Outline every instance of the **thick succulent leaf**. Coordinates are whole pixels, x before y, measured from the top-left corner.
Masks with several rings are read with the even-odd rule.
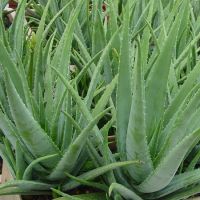
[[[90,107],[91,106],[95,91],[98,83],[99,83],[100,79],[100,74],[103,67],[108,54],[109,54],[110,50],[112,47],[115,41],[115,40],[119,33],[119,28],[112,37],[104,49],[102,54],[96,67],[93,74],[89,87],[87,94],[85,98],[85,101],[88,107]]]
[[[100,58],[100,54],[101,55],[103,50],[98,53],[92,58],[91,59],[90,61],[85,64],[85,65],[78,75],[76,76],[74,81],[76,81],[77,85],[80,81],[82,77],[83,79],[83,77],[89,70],[89,69],[94,62],[99,56]]]
[[[59,150],[55,145],[51,139],[44,131],[33,117],[29,111],[24,104],[22,100],[19,96],[8,74],[6,72],[6,87],[8,98],[9,103],[12,115],[15,123],[18,130],[19,136],[32,154],[36,157],[41,157],[45,155],[58,154],[60,154]],[[51,162],[48,163],[47,167],[54,167],[54,163],[58,161],[58,159],[55,159],[54,162]]]
[[[16,178],[17,180],[21,180],[23,176],[25,170],[27,166],[24,156],[25,156],[25,153],[22,148],[19,142],[17,140],[16,145],[16,151],[15,149],[16,155]]]
[[[134,73],[134,75],[132,102],[129,121],[127,134],[126,141],[126,151],[127,159],[130,160],[134,160],[138,159],[142,161],[141,165],[137,165],[129,167],[128,170],[133,179],[140,183],[151,173],[153,169],[153,165],[150,154],[147,142],[146,132],[145,111],[145,87],[144,82],[143,65],[141,57],[141,50],[139,42],[138,43],[138,53],[137,62],[135,66]]]
[[[36,100],[38,100],[39,92],[39,88],[41,84],[41,79],[43,71],[42,67],[43,67],[41,59],[42,51],[42,43],[44,38],[43,37],[42,38],[45,27],[45,22],[47,17],[49,6],[52,0],[48,0],[48,2],[45,8],[40,21],[37,31],[35,35],[35,42],[34,51],[33,60],[34,72],[33,83],[34,85],[33,90]]]
[[[188,74],[187,79],[184,83],[183,85],[178,92],[178,93],[175,98],[174,98],[172,102],[167,109],[165,113],[164,120],[164,125],[166,125],[170,120],[174,114],[174,110],[176,110],[181,104],[193,87],[197,80],[199,76],[200,70],[200,63],[197,63],[197,64],[192,71]]]
[[[126,142],[124,138],[126,138],[127,131],[131,106],[131,80],[130,73],[131,75],[130,58],[130,49],[129,24],[130,20],[129,11],[129,5],[128,3],[125,11],[124,9],[124,18],[121,45],[120,55],[119,72],[118,82],[117,89],[117,99],[116,104],[117,116],[117,128],[116,132],[117,142],[118,151],[122,154],[125,154],[125,142]]]
[[[32,181],[16,180],[12,180],[14,181],[9,181],[5,183],[0,185],[0,195],[18,194],[42,194],[44,193],[45,195],[45,191],[51,190],[49,189],[54,186],[50,184],[47,184],[39,182]]]
[[[139,164],[139,161],[123,161],[125,162],[121,162],[113,163],[109,164],[102,167],[97,168],[93,170],[87,172],[77,177],[80,179],[88,181],[89,180],[95,179],[95,178],[104,174],[110,171],[121,167],[125,167],[129,165]],[[64,191],[69,190],[75,188],[81,184],[73,180],[63,186],[63,189]]]
[[[152,33],[150,28],[148,27],[147,27],[143,30],[143,34],[141,42],[142,55],[142,59],[144,70],[145,72],[146,66],[146,65],[148,61],[149,48],[151,35]],[[150,5],[149,12],[147,18],[148,23],[151,23],[154,12],[154,7],[155,5],[154,0],[152,0],[151,2],[150,0]]]
[[[167,196],[162,198],[164,200],[177,200],[188,199],[189,197],[193,197],[198,194],[199,194],[200,189],[200,185],[199,184],[195,186],[193,184],[192,186],[188,188],[184,188],[183,190],[173,193]],[[193,199],[195,199],[194,197]]]
[[[179,175],[176,175],[167,187],[160,191],[156,192],[152,194],[149,194],[147,198],[150,199],[156,199],[161,198],[165,196],[181,189],[183,189],[189,186],[194,184],[199,183],[200,177],[200,170],[198,169],[196,169],[196,170],[188,172],[183,173]]]
[[[97,9],[96,9],[98,5],[94,5],[96,6],[94,10],[94,19],[93,24],[92,41],[92,56],[96,55],[97,53],[103,49],[106,43],[106,41],[104,29],[102,21],[102,16],[100,14],[101,11]],[[97,2],[96,4],[98,4]]]
[[[98,189],[106,192],[108,189],[108,187],[104,184],[103,184],[96,182],[84,180],[79,178],[67,173],[65,173],[68,177],[77,182],[78,182],[82,185]]]
[[[8,166],[9,171],[14,178],[15,176],[15,171],[14,166],[13,166],[8,154],[7,155],[6,149],[4,144],[0,143],[0,155],[2,159],[3,159],[6,164],[7,168]]]
[[[3,132],[3,133],[10,142],[11,143],[13,147],[15,147],[17,139],[17,136],[15,131],[17,131],[14,128],[12,123],[2,111],[0,109],[0,128]]]
[[[98,114],[98,113],[102,112],[102,111],[107,104],[108,104],[109,99],[110,99],[114,89],[115,89],[117,83],[118,77],[119,76],[116,76],[109,85],[106,86],[106,88],[101,97],[98,101],[95,107],[92,112],[93,117],[94,116],[97,116]]]
[[[98,115],[88,124],[86,128],[83,129],[83,130],[78,136],[72,144],[71,142],[71,144],[62,158],[48,178],[53,180],[55,179],[59,179],[57,180],[64,178],[63,176],[65,172],[71,173],[71,172],[74,168],[77,162],[79,156],[81,152],[87,141],[88,137],[91,133],[91,132],[95,125],[96,126],[99,120],[108,112],[110,108],[102,112]]]
[[[79,12],[80,12],[83,2],[84,1],[79,1],[75,10],[71,14],[69,21],[61,38],[57,48],[56,49],[51,65],[56,68],[59,72],[68,78],[69,78],[69,65],[71,52],[71,48],[72,44],[73,34],[76,24]],[[55,96],[55,100],[56,104],[57,104],[60,98],[60,95],[64,92],[65,88],[63,85],[61,80],[59,79],[57,82]]]
[[[22,99],[23,98],[24,98],[23,86],[22,84],[20,75],[18,70],[14,62],[14,61],[9,53],[6,48],[1,39],[0,42],[1,49],[0,54],[0,64],[2,65],[3,69],[7,70],[11,77],[16,88],[18,92]]]
[[[82,130],[79,125],[72,117],[70,114],[64,111],[63,112],[63,113],[71,123],[78,133],[80,133]]]
[[[200,129],[198,129],[188,136],[187,136],[174,147],[160,162],[160,163],[152,173],[146,179],[146,180],[141,183],[137,188],[140,192],[147,193],[155,192],[160,190],[167,186],[170,183],[174,176],[179,166],[183,160],[185,156],[193,145],[199,142],[200,138]]]
[[[70,6],[73,0],[70,1],[66,3],[68,4],[66,4],[59,10],[60,11],[56,13],[56,16],[55,14],[49,23],[48,23],[43,33],[43,38],[45,38],[49,32],[50,30],[50,29],[56,20],[57,18],[61,16],[61,14],[63,14],[66,9]]]
[[[158,57],[149,75],[147,80],[146,91],[146,116],[148,139],[149,140],[151,139],[152,133],[156,125],[160,120],[163,114],[165,104],[165,100],[167,87],[167,82],[171,64],[171,60],[174,50],[174,48],[176,44],[176,40],[180,24],[180,17],[182,17],[182,13],[177,16],[175,21],[167,38],[164,42],[161,52]],[[158,76],[159,78],[159,83],[158,80]]]
[[[55,31],[54,33],[50,38],[46,46],[48,54],[46,64],[46,69],[44,77],[44,101],[46,105],[45,108],[45,112],[46,120],[50,123],[52,119],[53,115],[53,110],[55,109],[53,105],[53,89],[52,70],[50,66],[51,52],[53,45],[54,38],[55,36]]]
[[[14,54],[16,58],[16,51],[20,58],[23,54],[23,50],[24,36],[24,30],[25,18],[25,14],[26,0],[21,0],[18,7],[14,20],[10,29],[10,45],[13,51],[13,56]]]
[[[109,191],[109,197],[113,191],[116,192],[120,193],[122,197],[123,196],[125,199],[136,200],[141,200],[143,199],[139,196],[133,191],[132,191],[124,186],[120,184],[116,183],[114,183],[110,186]]]
[[[200,127],[199,125],[199,121],[200,117],[199,118],[200,111],[199,104],[200,92],[200,88],[192,97],[188,103],[185,107],[183,111],[178,114],[173,126],[169,131],[171,132],[168,132],[165,138],[162,139],[165,141],[165,142],[156,160],[155,164],[159,162],[160,159],[164,156],[180,141],[186,136],[195,130]]]
[[[41,157],[36,159],[32,162],[30,164],[25,170],[23,174],[23,178],[21,179],[26,180],[31,180],[32,178],[32,171],[33,171],[35,166],[39,163],[42,163],[43,161],[50,160],[52,161],[52,158],[54,158],[58,156],[57,154],[53,154],[55,155],[50,155]]]

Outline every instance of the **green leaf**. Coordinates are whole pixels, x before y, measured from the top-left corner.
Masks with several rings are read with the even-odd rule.
[[[147,125],[148,141],[151,139],[153,130],[157,127],[154,126],[156,126],[162,117],[164,110],[166,93],[167,87],[167,83],[169,72],[170,72],[171,60],[174,50],[176,43],[177,36],[180,24],[180,17],[181,19],[183,13],[181,12],[176,18],[170,32],[161,49],[161,51],[147,79],[146,90],[146,121]],[[158,82],[158,78],[159,76],[159,80]]]
[[[143,162],[139,166],[135,165],[128,168],[128,170],[133,179],[140,183],[151,173],[153,169],[153,165],[150,154],[149,149],[147,142],[146,132],[145,111],[145,92],[144,77],[143,68],[140,45],[138,40],[138,51],[137,62],[135,66],[134,73],[133,92],[131,109],[126,140],[126,149],[127,159],[130,160],[134,160],[138,159]]]
[[[125,167],[129,165],[132,165],[140,163],[139,161],[126,161],[122,162],[118,162],[109,164],[102,167],[97,168],[93,170],[87,172],[77,177],[77,178],[88,181],[89,180],[91,180],[112,170],[117,169],[115,168]],[[63,190],[69,190],[75,188],[81,184],[73,180],[68,183],[67,183],[63,186]]]
[[[15,180],[14,180],[13,181],[9,181],[5,183],[0,185],[0,195],[18,194],[39,194],[44,194],[48,192],[45,192],[54,186],[52,185],[34,181]]]
[[[92,114],[93,116],[97,116],[97,114],[101,112],[108,103],[109,99],[110,99],[114,89],[115,89],[117,83],[118,77],[117,75],[112,81],[111,83],[106,86],[106,88],[101,97],[96,104],[95,108],[93,109]]]
[[[199,142],[200,138],[200,129],[198,129],[191,134],[187,136],[181,141],[161,160],[159,165],[156,168],[146,179],[146,180],[141,183],[137,188],[140,192],[147,193],[155,192],[160,190],[167,186],[170,183],[174,176],[179,166],[190,149],[192,147]]]
[[[31,180],[32,178],[32,172],[34,169],[35,165],[39,164],[37,163],[42,163],[44,161],[48,160],[52,160],[52,158],[54,158],[58,156],[57,154],[53,154],[55,155],[50,155],[41,157],[36,159],[32,162],[30,164],[25,170],[23,174],[23,178],[21,179],[26,180]]]
[[[198,169],[192,171],[183,173],[175,176],[167,187],[160,191],[148,195],[148,199],[154,199],[161,198],[167,195],[177,191],[177,194],[179,191],[177,190],[184,189],[191,185],[191,186],[197,183],[199,183],[200,175],[200,170]]]
[[[129,5],[127,5],[124,15],[123,27],[121,45],[120,56],[119,71],[119,75],[117,89],[117,99],[116,103],[117,119],[117,129],[116,133],[117,139],[117,144],[118,150],[121,154],[122,158],[126,151],[125,146],[125,142],[124,138],[126,138],[127,131],[129,119],[130,110],[131,106],[131,80],[130,73],[131,75],[130,58],[130,54],[129,50],[130,50],[129,24],[130,20],[129,11]]]
[[[109,189],[109,196],[111,196],[111,194],[113,191],[116,192],[120,193],[125,199],[136,200],[142,200],[142,198],[137,195],[134,191],[132,191],[124,186],[120,184],[116,183],[112,183]]]
[[[16,52],[18,53],[21,58],[23,54],[23,45],[25,40],[24,39],[24,30],[25,18],[25,14],[26,0],[21,0],[18,7],[16,14],[15,18],[14,16],[14,22],[13,20],[12,25],[10,29],[10,45],[13,51],[13,56],[14,54],[16,58]]]
[[[69,69],[71,50],[72,42],[73,38],[73,34],[77,20],[79,12],[80,12],[83,2],[84,1],[79,1],[77,6],[75,10],[71,14],[69,21],[61,38],[55,52],[52,60],[51,65],[57,69],[58,71],[69,79]],[[65,89],[63,85],[61,80],[59,79],[57,82],[56,86],[55,99],[56,105],[59,101],[60,97],[64,91]]]
[[[186,80],[180,89],[175,97],[172,102],[167,109],[165,113],[164,120],[164,125],[166,125],[170,120],[173,116],[174,114],[174,110],[178,108],[176,107],[179,107],[190,91],[191,91],[199,76],[200,70],[200,63],[197,63],[197,64],[191,72],[187,75],[187,79]]]
[[[22,84],[20,75],[18,70],[11,55],[9,55],[9,53],[1,39],[0,42],[1,49],[0,54],[0,64],[2,65],[3,69],[8,71],[9,74],[12,79],[15,86],[20,96],[24,99],[23,85]]]
[[[44,131],[33,117],[29,111],[24,104],[22,100],[19,96],[8,74],[6,72],[6,87],[11,113],[13,117],[14,121],[19,132],[19,136],[23,141],[31,153],[36,157],[42,157],[43,155],[60,154],[59,150],[55,145],[51,139]],[[59,159],[55,159],[54,162],[50,162],[45,166],[52,168],[55,164],[54,163]]]

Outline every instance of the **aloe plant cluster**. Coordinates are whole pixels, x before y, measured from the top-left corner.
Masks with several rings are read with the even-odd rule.
[[[83,185],[94,187],[103,192],[106,196],[89,195],[88,199],[131,199],[135,200],[148,199],[184,199],[199,193],[200,172],[198,168],[200,156],[199,150],[200,132],[199,76],[200,72],[199,51],[200,28],[199,21],[200,17],[198,13],[199,8],[196,1],[182,0],[170,1],[166,0],[134,1],[107,0],[87,1],[76,0],[72,1],[32,1],[20,0],[16,15],[9,30],[4,28],[2,17],[0,23],[0,67],[1,71],[0,82],[0,124],[1,134],[0,153],[15,179],[0,186],[0,195],[10,194],[35,195],[56,193],[64,196],[68,199],[82,199],[82,197],[73,197],[66,194],[71,190]],[[116,138],[116,147],[111,150],[109,142],[110,134]],[[7,1],[1,1],[1,16]]]

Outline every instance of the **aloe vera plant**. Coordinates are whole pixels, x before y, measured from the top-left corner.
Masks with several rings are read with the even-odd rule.
[[[182,1],[128,1],[106,1],[106,10],[102,10],[102,1],[51,1],[32,1],[32,4],[27,4],[26,0],[21,0],[18,8],[16,17],[9,30],[5,30],[1,20],[0,33],[0,43],[1,47],[0,56],[1,75],[0,80],[0,128],[2,132],[0,147],[1,156],[6,161],[13,176],[14,180],[0,186],[0,194],[49,194],[51,190],[70,199],[104,198],[119,199],[181,199],[189,197],[199,192],[199,169],[195,169],[199,160],[198,143],[200,139],[199,112],[199,76],[200,68],[198,52],[199,30],[199,18],[196,11],[190,9],[194,4],[188,0]],[[99,194],[71,197],[63,192],[73,189],[80,185],[85,185],[97,188],[110,195]],[[24,25],[25,9],[31,5],[36,11],[36,15],[41,17],[37,27],[31,26],[33,18]],[[111,152],[107,139],[110,131],[116,132],[117,152]],[[85,172],[88,161],[93,161],[92,168]],[[77,69],[74,74],[70,69],[71,64],[77,65]],[[93,181],[98,176],[103,177],[100,182]],[[35,31],[30,34],[30,27]],[[98,122],[103,119],[104,125]]]

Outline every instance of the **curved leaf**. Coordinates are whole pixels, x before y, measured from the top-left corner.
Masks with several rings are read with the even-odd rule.
[[[198,129],[188,136],[187,136],[180,142],[162,159],[160,163],[157,167],[146,179],[146,180],[141,183],[137,188],[140,192],[147,193],[155,192],[160,190],[167,186],[170,183],[174,176],[179,166],[183,160],[185,156],[193,145],[199,142],[200,138],[200,129]]]

